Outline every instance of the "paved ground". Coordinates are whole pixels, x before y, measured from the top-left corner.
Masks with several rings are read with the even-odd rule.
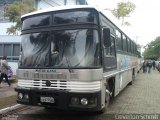
[[[106,113],[113,114],[152,114],[159,113],[160,115],[160,74],[158,71],[154,70],[154,71],[152,70],[150,74],[146,73],[145,74],[141,71],[138,75],[136,79],[133,84],[134,85],[128,86],[114,99],[114,101],[110,104],[109,108],[109,111]]]
[[[104,114],[156,114],[154,113],[160,114],[160,74],[157,70],[153,71],[149,74],[147,73],[143,74],[142,72],[139,73],[134,82],[133,85],[129,86],[128,86],[115,98],[111,104],[110,103],[109,110]],[[5,83],[3,83],[3,87],[1,88],[0,89],[0,99],[2,99],[4,97],[15,95],[16,93],[14,90],[15,84],[10,87]],[[40,107],[35,107],[35,108],[39,108]],[[38,110],[35,110],[36,111],[38,112]],[[34,111],[34,107],[33,109]],[[43,109],[42,107],[41,109]]]
[[[16,85],[16,83],[13,84],[9,87],[7,83],[3,82],[2,83],[2,87],[0,89],[0,99],[5,98],[3,97],[8,97],[14,95],[16,95],[16,93],[14,89]]]
[[[21,116],[17,116],[19,117],[23,120],[64,120],[68,119],[71,120],[120,120],[131,120],[135,119],[134,116],[138,120],[146,119],[147,120],[151,120],[150,116],[156,119],[153,120],[160,120],[160,116],[158,116],[160,113],[160,103],[159,105],[160,99],[160,73],[157,71],[151,71],[153,72],[149,74],[147,73],[143,74],[142,72],[139,73],[134,82],[133,85],[129,86],[126,87],[114,100],[110,105],[108,111],[107,111],[103,114],[95,114],[97,113],[90,114],[84,113],[86,114],[72,112],[62,111],[47,110],[42,107],[31,107],[31,108],[21,112],[20,113]],[[126,115],[126,114],[133,115],[133,119],[129,119]],[[150,114],[149,118],[144,115]]]

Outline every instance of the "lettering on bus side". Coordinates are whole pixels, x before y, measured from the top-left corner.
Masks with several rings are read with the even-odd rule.
[[[56,70],[54,69],[36,69],[35,72],[48,72],[48,73],[52,72],[56,72]]]

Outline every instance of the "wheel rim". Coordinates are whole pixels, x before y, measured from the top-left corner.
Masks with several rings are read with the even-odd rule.
[[[110,97],[109,93],[107,92],[106,91],[105,102],[106,106],[108,106],[109,105]],[[106,90],[109,90],[109,86],[107,84]]]

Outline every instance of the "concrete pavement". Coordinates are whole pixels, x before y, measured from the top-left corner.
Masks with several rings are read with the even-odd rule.
[[[110,105],[107,114],[156,114],[154,113],[160,114],[160,72],[159,72],[156,70],[152,70],[151,73],[142,73],[142,71],[137,75],[136,79],[133,84],[134,85],[128,86],[117,96],[116,97]]]

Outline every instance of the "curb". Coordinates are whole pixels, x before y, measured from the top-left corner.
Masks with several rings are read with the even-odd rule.
[[[17,104],[15,105],[1,109],[0,111],[0,115],[4,114],[19,108],[21,105],[19,104]]]

